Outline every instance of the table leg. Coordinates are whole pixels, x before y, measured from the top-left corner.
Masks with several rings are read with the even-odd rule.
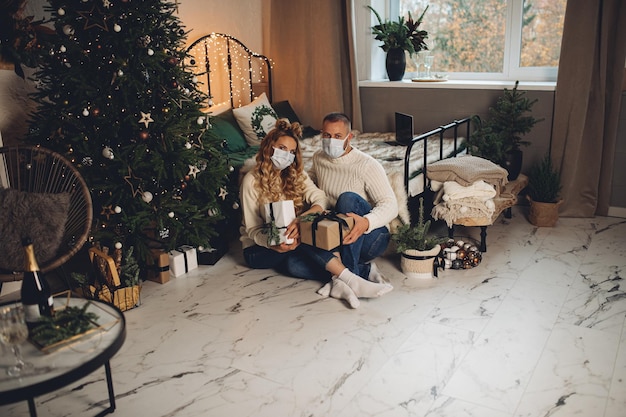
[[[111,362],[107,361],[104,366],[105,366],[105,370],[107,381],[107,385],[109,397],[110,407],[111,412],[112,412],[116,409],[115,398],[113,387],[113,383],[112,379],[110,363]]]
[[[31,417],[37,417],[36,407],[34,402],[34,398],[30,398],[27,400],[28,404],[29,412]]]
[[[481,230],[480,235],[481,237],[480,246],[479,250],[484,253],[485,252],[487,251],[486,242],[487,230],[487,226],[480,226]]]

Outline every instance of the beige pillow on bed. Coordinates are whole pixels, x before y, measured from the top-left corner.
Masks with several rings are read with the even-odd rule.
[[[249,104],[232,110],[238,124],[245,136],[247,143],[251,146],[258,146],[269,131],[274,127],[278,117],[269,102],[265,93],[263,93]]]

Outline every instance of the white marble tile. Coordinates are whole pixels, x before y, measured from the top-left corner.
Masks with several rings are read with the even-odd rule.
[[[622,417],[626,408],[626,323],[625,323],[616,357],[608,400],[604,417]]]
[[[519,281],[510,291],[483,332],[478,335],[475,343],[457,371],[443,390],[444,395],[470,402],[474,402],[493,409],[510,413],[514,411],[535,366],[556,319],[567,290],[557,286],[525,281]]]
[[[538,362],[531,379],[528,383],[515,415],[520,417],[537,416],[570,416],[574,415],[595,416],[603,416],[609,390],[619,339],[616,335],[589,329],[569,325],[555,327]]]

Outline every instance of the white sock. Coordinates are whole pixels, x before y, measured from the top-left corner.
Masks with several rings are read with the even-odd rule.
[[[337,299],[341,299],[347,301],[351,308],[355,309],[359,307],[360,303],[359,299],[350,287],[345,283],[339,279],[333,276],[332,287],[330,292],[330,296]]]
[[[377,266],[374,262],[370,262],[370,266],[371,266],[368,278],[369,281],[377,283],[388,283],[388,282]]]
[[[393,288],[389,283],[377,283],[366,280],[353,273],[346,267],[341,273],[338,278],[350,287],[357,297],[362,298],[373,298],[381,296],[391,291]]]
[[[329,297],[331,292],[332,282],[333,281],[329,281],[323,286],[319,289],[317,291],[318,294],[324,297]]]

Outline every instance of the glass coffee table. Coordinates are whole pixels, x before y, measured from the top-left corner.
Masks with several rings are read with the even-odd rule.
[[[102,302],[77,298],[55,297],[55,307],[72,306],[83,306],[87,302],[91,303],[87,310],[98,314],[98,328],[49,350],[43,351],[30,342],[25,342],[21,347],[24,360],[33,364],[34,368],[20,377],[9,377],[5,371],[13,362],[13,355],[0,355],[0,405],[4,405],[24,401],[28,402],[31,417],[36,417],[35,397],[57,390],[85,377],[104,365],[109,401],[109,407],[98,414],[100,416],[114,412],[116,407],[110,363],[110,359],[121,349],[126,337],[126,328],[124,315],[118,308]]]

